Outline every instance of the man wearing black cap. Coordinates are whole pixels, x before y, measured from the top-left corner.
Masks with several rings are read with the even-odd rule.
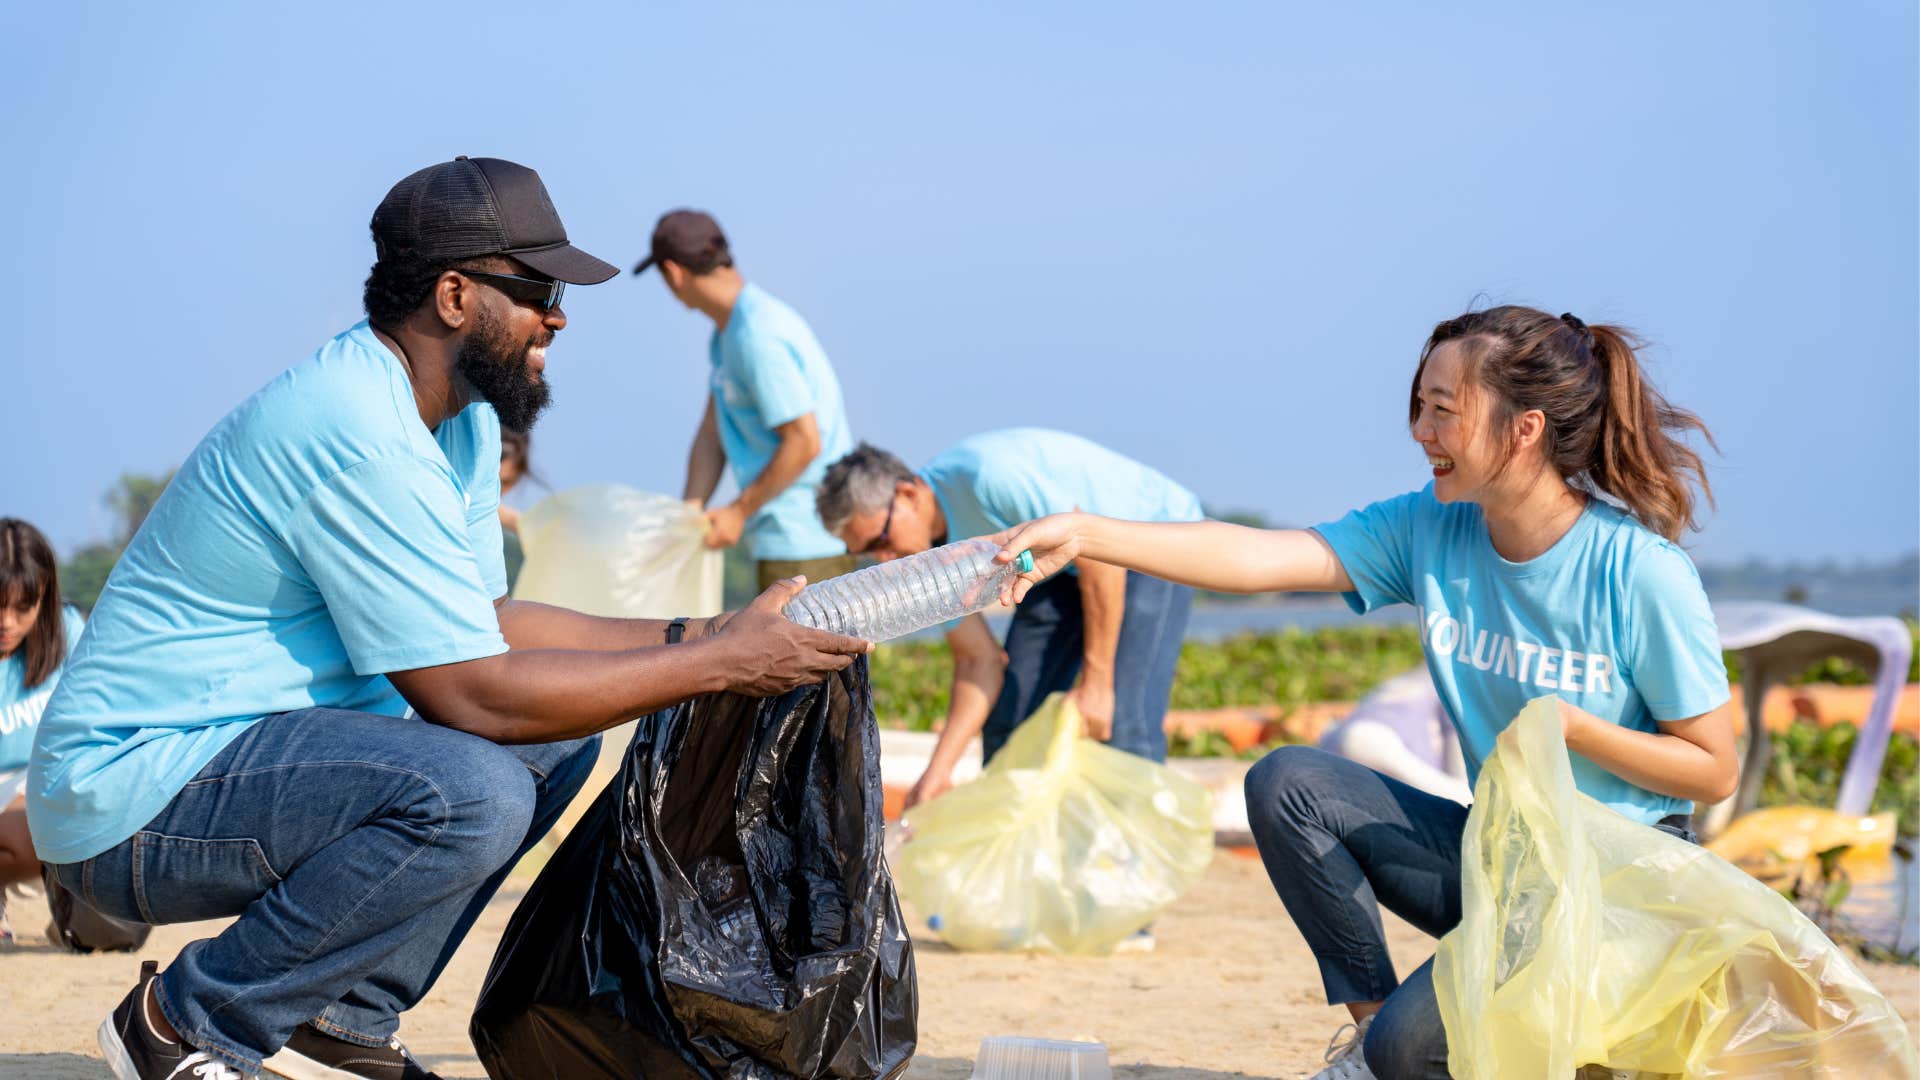
[[[121,559],[47,709],[31,766],[28,815],[37,848],[64,885],[103,913],[153,924],[239,915],[217,937],[188,944],[161,975],[151,962],[98,1034],[116,1078],[239,1077],[261,1070],[283,1078],[430,1078],[395,1039],[399,1014],[423,997],[513,862],[546,831],[587,776],[601,729],[711,690],[777,693],[844,667],[866,644],[800,628],[778,615],[798,584],[785,581],[739,613],[693,623],[602,619],[506,598],[497,512],[500,423],[527,428],[547,401],[547,349],[567,321],[560,304],[566,285],[600,283],[617,270],[571,245],[537,173],[506,160],[461,158],[416,172],[394,187],[372,217],[377,259],[364,287],[368,317],[235,408],[193,451]]]
[[[653,234],[650,254],[634,268],[637,274],[656,264],[670,292],[685,305],[710,317],[717,327],[709,342],[710,396],[690,454],[685,497],[704,506],[717,487],[724,465],[730,464],[741,492],[732,504],[708,510],[708,546],[725,547],[744,539],[757,562],[761,586],[796,574],[820,581],[852,569],[854,563],[841,541],[823,528],[813,508],[813,491],[823,478],[825,465],[853,449],[840,389],[827,355],[804,320],[792,308],[745,281],[735,267],[726,238],[711,215],[683,208],[662,216]]]

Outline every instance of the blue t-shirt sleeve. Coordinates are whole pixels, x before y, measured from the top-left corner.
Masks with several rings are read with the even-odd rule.
[[[499,515],[501,496],[499,484],[500,436],[497,420],[490,415],[476,425],[476,447],[472,474],[464,485],[468,496],[467,520],[470,548],[477,562],[482,584],[490,597],[498,598],[507,594],[503,538]]]
[[[1656,721],[1686,720],[1711,711],[1729,701],[1730,692],[1716,625],[1702,584],[1692,561],[1678,549],[1664,544],[1651,547],[1634,560],[1629,570],[1623,661],[1633,684]]]
[[[726,353],[732,376],[750,395],[765,427],[771,430],[816,410],[817,406],[813,389],[807,382],[799,357],[781,339],[765,334],[751,334]]]
[[[308,495],[283,526],[283,538],[319,591],[357,674],[370,675],[464,661],[506,652],[488,584],[484,582],[471,543],[468,520],[459,494],[446,471],[415,458],[383,458],[363,462],[337,474]]]
[[[1419,501],[1427,496],[1422,490],[1379,502],[1350,512],[1337,521],[1316,526],[1313,530],[1328,543],[1356,588],[1342,596],[1354,611],[1363,614],[1391,604],[1413,602],[1412,537]]]

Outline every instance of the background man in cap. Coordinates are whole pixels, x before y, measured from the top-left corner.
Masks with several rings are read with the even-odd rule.
[[[1192,602],[1192,589],[1083,558],[1066,572],[1032,589],[1017,608],[1002,648],[978,614],[958,621],[947,632],[956,662],[948,716],[927,769],[909,794],[909,805],[936,797],[950,787],[952,770],[976,732],[989,759],[1050,693],[1070,690],[1092,736],[1148,760],[1165,761],[1164,716]],[[888,560],[954,541],[997,533],[1035,517],[1077,509],[1133,521],[1195,521],[1204,517],[1200,501],[1187,489],[1147,466],[1078,436],[1035,427],[987,432],[964,439],[914,472],[895,456],[865,443],[829,467],[817,496],[818,514],[852,551]]]
[[[703,212],[683,209],[664,214],[655,227],[649,256],[634,267],[637,274],[656,264],[670,292],[685,305],[710,317],[716,328],[709,342],[710,396],[689,456],[685,498],[705,506],[718,484],[724,464],[730,464],[741,492],[730,505],[709,510],[708,546],[725,548],[744,538],[757,563],[760,587],[796,574],[817,582],[849,571],[855,562],[838,539],[823,528],[814,512],[813,495],[827,464],[852,449],[840,387],[826,354],[805,321],[792,308],[746,281],[734,266],[726,238],[713,218]]]
[[[800,628],[777,615],[798,585],[784,582],[742,612],[696,623],[601,619],[505,598],[498,518],[500,423],[525,430],[547,402],[547,348],[567,322],[560,303],[566,284],[600,283],[617,270],[571,245],[537,173],[508,161],[461,158],[416,172],[393,187],[371,220],[377,258],[364,288],[367,317],[234,409],[192,452],[115,569],[46,714],[31,766],[28,813],[35,842],[64,885],[107,914],[157,923],[239,915],[219,936],[191,944],[157,977],[151,961],[99,1034],[116,1077],[239,1077],[261,1069],[282,1077],[428,1078],[394,1038],[399,1014],[423,997],[511,865],[552,823],[587,775],[601,729],[706,691],[780,692],[846,666],[865,644]]]

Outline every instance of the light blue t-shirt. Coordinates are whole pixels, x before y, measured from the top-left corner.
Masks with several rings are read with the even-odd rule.
[[[1160,472],[1082,437],[1042,428],[1013,428],[971,435],[929,461],[918,473],[933,491],[947,520],[947,543],[990,534],[1045,515],[1077,510],[1123,520],[1154,522],[1192,522],[1205,517],[1199,498]]]
[[[17,649],[0,663],[0,773],[21,769],[28,764],[37,728],[47,703],[61,675],[61,669],[57,668],[32,689],[25,686],[26,667],[24,649]],[[76,608],[62,604],[61,612],[67,655],[71,656],[84,626],[84,620]]]
[[[220,421],[188,457],[113,571],[41,722],[28,780],[28,823],[43,861],[80,862],[125,841],[151,820],[220,749],[264,716],[318,705],[402,717],[407,706],[383,673],[471,660],[507,651],[492,602],[506,592],[498,517],[499,427],[491,406],[475,404],[431,432],[422,424],[408,375],[364,322],[326,343],[314,357],[282,374]]]
[[[1458,731],[1469,781],[1474,783],[1499,734],[1531,699],[1550,694],[1620,726],[1656,733],[1656,721],[1683,720],[1706,713],[1729,701],[1729,688],[1712,613],[1696,569],[1687,554],[1612,504],[1594,498],[1572,528],[1548,551],[1525,563],[1510,562],[1494,551],[1480,507],[1471,503],[1440,504],[1428,488],[1369,506],[1318,528],[1357,589],[1345,597],[1357,613],[1400,602],[1417,605],[1424,649],[1436,688]],[[1574,754],[1571,769],[1578,789],[1629,818],[1651,825],[1670,814],[1690,812],[1692,803],[1642,789]]]
[[[839,384],[824,350],[804,320],[792,308],[749,283],[738,296],[725,328],[712,334],[709,349],[712,368],[710,384],[722,446],[737,483],[744,490],[763,472],[781,443],[776,428],[812,412],[820,435],[820,452],[793,483],[749,518],[742,539],[757,560],[805,560],[845,554],[844,543],[827,531],[816,513],[814,494],[828,466],[854,448]]]

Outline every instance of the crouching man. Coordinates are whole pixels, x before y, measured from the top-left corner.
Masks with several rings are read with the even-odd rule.
[[[548,829],[587,776],[601,729],[696,695],[726,689],[766,695],[816,681],[850,663],[866,643],[799,628],[778,614],[799,583],[781,582],[740,613],[687,624],[603,619],[506,598],[499,526],[500,424],[526,431],[547,400],[548,347],[565,324],[564,287],[605,281],[616,269],[572,246],[536,172],[506,160],[464,157],[419,171],[396,184],[371,219],[377,258],[364,289],[368,320],[340,334],[225,416],[189,456],[114,571],[43,718],[28,778],[28,816],[35,845],[65,886],[102,912],[153,924],[238,916],[218,937],[189,943],[160,975],[150,963],[98,1035],[119,1080],[171,1077],[430,1078],[395,1038],[400,1016],[427,992],[515,860]]]

